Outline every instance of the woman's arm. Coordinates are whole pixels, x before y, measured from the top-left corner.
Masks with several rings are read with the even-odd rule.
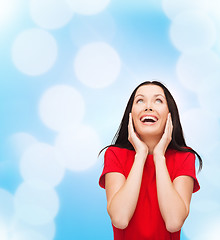
[[[167,230],[170,232],[176,232],[180,230],[183,224],[189,213],[190,203],[193,190],[193,186],[194,182],[193,178],[189,176],[179,176],[172,182],[169,175],[164,157],[160,157],[162,158],[155,161],[156,175],[156,180],[158,200],[159,206],[161,213],[166,225]]]
[[[177,177],[172,183],[167,169],[166,162],[164,155],[167,148],[171,140],[173,125],[172,127],[172,122],[170,114],[168,116],[167,122],[164,133],[160,141],[157,145],[154,150],[154,160],[156,172],[156,180],[158,200],[159,206],[161,213],[166,225],[167,230],[171,232],[175,232],[180,230],[183,224],[189,213],[190,202],[193,190],[193,186],[194,182],[192,177],[187,176],[183,176]]]
[[[107,199],[107,210],[111,219],[113,225],[118,228],[122,229],[126,228],[129,222],[132,217],[136,207],[139,195],[142,178],[144,166],[148,152],[148,148],[136,135],[133,128],[131,116],[130,115],[128,128],[129,132],[129,140],[135,147],[136,154],[133,165],[127,179],[122,174],[113,172],[114,173],[107,173],[105,176],[105,184]]]
[[[132,217],[136,207],[140,189],[142,178],[143,171],[144,161],[143,157],[136,155],[133,165],[126,180],[123,174],[117,173],[107,173],[105,177],[106,190],[107,200],[107,210],[111,219],[113,225],[118,228],[122,229],[126,228],[129,222]]]

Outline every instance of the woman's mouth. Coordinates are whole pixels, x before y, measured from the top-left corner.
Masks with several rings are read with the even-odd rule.
[[[147,125],[151,125],[155,124],[158,120],[159,119],[155,116],[151,115],[145,115],[143,116],[142,116],[140,120],[143,124]]]

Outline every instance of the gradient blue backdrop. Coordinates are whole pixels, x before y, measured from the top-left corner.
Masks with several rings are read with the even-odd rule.
[[[101,239],[108,240],[113,239],[111,223],[106,211],[106,203],[105,192],[98,185],[98,180],[103,164],[103,156],[97,158],[98,150],[110,143],[118,127],[128,98],[134,87],[144,80],[157,79],[166,84],[173,94],[178,104],[187,142],[199,152],[204,160],[204,171],[198,175],[202,190],[193,197],[190,216],[182,232],[182,240],[219,239],[220,208],[219,201],[220,178],[218,173],[220,137],[219,127],[220,55],[220,44],[219,40],[220,26],[219,9],[217,1],[199,1],[145,0],[128,1],[114,0],[108,1],[82,0],[81,13],[77,8],[77,0],[40,1],[42,5],[37,9],[38,1],[28,0],[1,0],[0,5],[0,16],[8,12],[7,16],[0,18],[0,240],[28,240],[33,239],[44,240]],[[71,160],[68,166],[65,162],[66,155],[61,151],[61,176],[50,188],[57,195],[58,203],[55,213],[41,221],[34,206],[26,209],[20,207],[24,200],[25,207],[29,197],[19,190],[27,180],[32,180],[31,176],[25,177],[25,172],[31,168],[25,165],[25,156],[33,144],[41,143],[58,149],[57,138],[62,133],[64,124],[71,124],[65,117],[59,121],[57,119],[68,111],[64,109],[68,104],[73,111],[71,117],[79,119],[74,124],[79,133],[74,137],[75,145],[67,149]],[[59,96],[46,94],[56,86],[64,86],[78,93],[74,101],[65,97],[65,91]],[[55,127],[48,122],[51,106],[56,109],[61,95],[64,99],[64,103],[52,117],[59,126]],[[87,161],[78,169],[81,159],[74,151],[78,148],[84,150]],[[91,128],[92,134],[80,136],[80,125]],[[56,43],[55,49],[48,43],[41,49],[48,34],[52,39],[52,43]],[[104,64],[97,56],[95,51],[103,52]],[[39,175],[35,180],[41,179],[41,168],[31,170]],[[50,174],[50,166],[47,164],[47,173],[56,179],[56,172]],[[86,53],[85,46],[90,46],[94,53]],[[22,33],[26,34],[20,42],[18,38]],[[45,68],[42,63],[44,59],[49,65]],[[58,4],[65,8],[52,8]],[[92,12],[89,4],[96,6]],[[95,153],[89,149],[88,145],[95,149]],[[35,62],[27,57],[36,58]],[[90,64],[94,67],[94,71],[90,69]],[[43,106],[49,111],[43,112]],[[38,221],[34,223],[35,214]],[[31,38],[36,40],[32,45]],[[33,33],[39,34],[39,39]],[[44,102],[43,96],[48,96]],[[41,55],[38,59],[37,51]],[[36,52],[31,51],[38,47]],[[71,144],[71,139],[66,141]],[[55,55],[50,58],[49,54]],[[54,97],[49,101],[50,96]]]

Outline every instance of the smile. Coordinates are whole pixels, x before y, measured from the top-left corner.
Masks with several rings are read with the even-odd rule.
[[[145,115],[141,117],[140,121],[146,125],[151,125],[155,124],[158,120],[159,119],[155,116],[151,115]]]

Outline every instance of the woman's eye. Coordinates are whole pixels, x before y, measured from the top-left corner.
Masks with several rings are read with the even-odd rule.
[[[143,99],[139,99],[138,98],[137,103],[143,103]]]
[[[162,103],[162,100],[160,99],[156,99],[157,104],[158,103]]]

